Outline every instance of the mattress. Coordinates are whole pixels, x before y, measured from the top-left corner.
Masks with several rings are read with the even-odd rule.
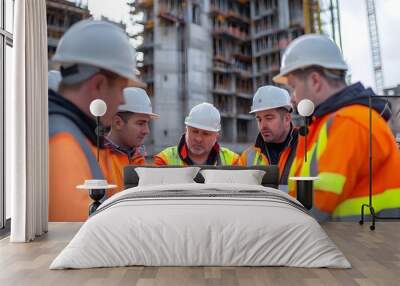
[[[106,200],[92,216],[85,222],[72,240],[52,262],[50,269],[114,267],[139,265],[150,266],[273,266],[351,268],[350,263],[327,235],[316,220],[309,215],[304,207],[292,197],[276,189],[253,185],[227,184],[203,184],[193,183],[187,184],[144,186],[135,187],[123,191]]]

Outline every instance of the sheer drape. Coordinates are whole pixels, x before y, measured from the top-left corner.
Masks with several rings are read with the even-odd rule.
[[[11,97],[6,98],[6,187],[11,189],[11,233],[10,242],[26,242],[31,240],[47,231],[48,223],[48,125],[47,64],[47,39],[46,0],[16,0],[15,5],[13,58],[14,62],[12,89]]]

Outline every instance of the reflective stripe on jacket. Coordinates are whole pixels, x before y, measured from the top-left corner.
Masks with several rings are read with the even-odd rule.
[[[291,136],[288,141],[287,145],[280,154],[278,164],[280,175],[280,184],[287,185],[290,167],[294,159],[296,151],[297,142],[298,134],[297,130],[292,129],[288,136]],[[240,157],[239,164],[243,166],[264,165],[270,165],[270,161],[268,158],[267,154],[265,154],[260,146],[260,144],[266,144],[263,142],[261,143],[262,139],[261,134],[259,134],[256,144],[248,148],[242,153]],[[264,146],[266,152],[268,152],[267,147],[268,146]]]
[[[123,178],[124,172],[124,167],[128,165],[146,165],[145,158],[145,151],[140,148],[136,148],[131,156],[107,139],[106,138],[105,148],[109,149],[111,154],[110,161],[111,166],[110,170],[114,179],[114,183],[119,186],[123,186],[124,184]]]
[[[178,150],[178,146],[174,146],[165,149],[154,157],[154,163],[157,165],[188,165],[184,161],[179,154]],[[214,165],[236,165],[240,157],[235,153],[226,148],[222,147],[221,146],[218,157]]]

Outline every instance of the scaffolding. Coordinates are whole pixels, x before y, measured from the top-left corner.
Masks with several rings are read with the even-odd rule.
[[[154,56],[153,52],[154,46],[154,0],[131,0],[127,2],[127,3],[130,8],[130,13],[133,17],[133,19],[140,18],[140,20],[136,20],[136,23],[142,25],[142,30],[130,36],[136,39],[140,38],[141,45],[136,48],[137,52],[144,54],[137,63],[137,67],[140,73],[140,78],[146,85],[147,92],[151,97],[154,93]]]
[[[305,33],[316,33],[323,34],[327,35],[333,39],[342,50],[341,26],[340,17],[340,13],[339,0],[303,0],[304,19],[305,27]]]
[[[304,21],[305,33],[320,33],[322,32],[320,4],[318,0],[303,0]]]
[[[54,55],[59,41],[65,32],[75,23],[83,19],[89,18],[90,14],[89,10],[85,6],[81,7],[74,3],[64,0],[46,0],[47,33],[48,37],[48,69],[57,69],[59,65],[51,61],[52,56]]]

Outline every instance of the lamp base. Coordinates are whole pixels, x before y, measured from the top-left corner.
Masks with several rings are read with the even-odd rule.
[[[375,230],[375,226],[376,216],[375,211],[373,206],[368,204],[363,204],[361,210],[361,218],[359,222],[360,225],[363,225],[364,221],[364,209],[365,207],[369,208],[371,213],[372,219],[372,224],[370,226],[370,230]]]
[[[296,197],[298,201],[302,203],[305,208],[309,210],[312,209],[313,205],[313,181],[303,180],[305,181],[299,180],[297,181],[296,182]]]
[[[89,197],[94,201],[89,207],[89,216],[95,212],[100,205],[101,204],[100,201],[105,195],[105,189],[90,189],[89,192]]]
[[[296,181],[296,198],[307,210],[311,210],[313,206],[313,181],[318,179],[318,177],[291,177],[288,179]]]

